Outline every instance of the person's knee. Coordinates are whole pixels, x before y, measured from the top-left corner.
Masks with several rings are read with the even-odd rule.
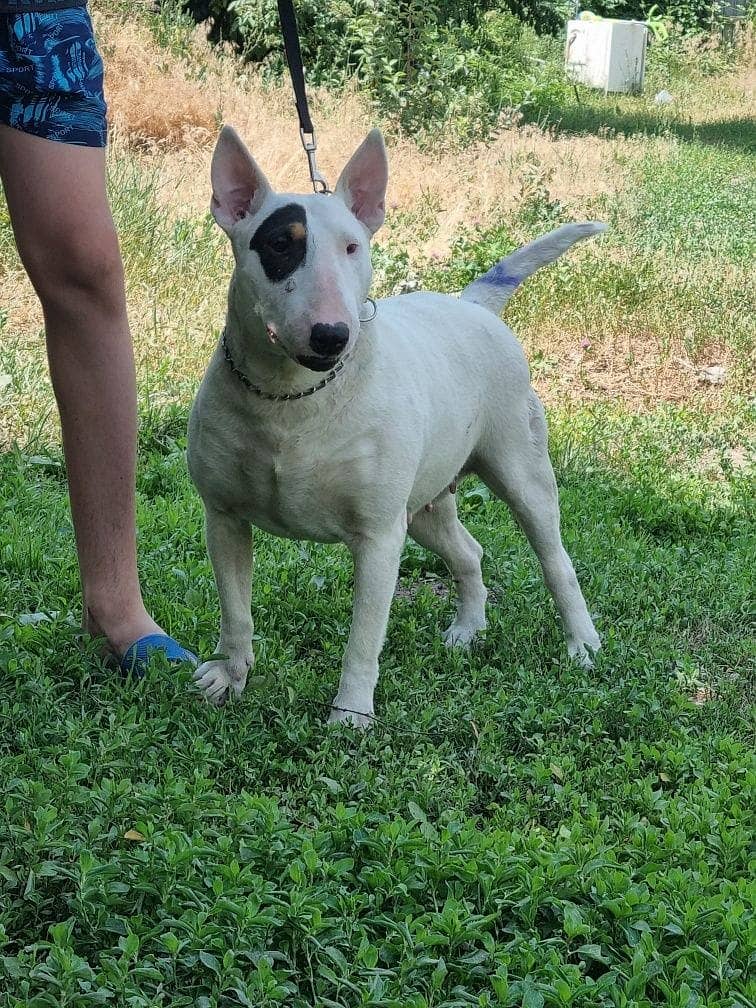
[[[116,234],[112,227],[94,235],[90,233],[67,234],[42,245],[21,249],[21,258],[45,310],[50,311],[75,309],[83,301],[110,311],[117,309],[123,304],[123,268]]]

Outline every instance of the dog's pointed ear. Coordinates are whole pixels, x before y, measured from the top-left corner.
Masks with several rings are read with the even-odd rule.
[[[250,154],[235,130],[229,126],[223,126],[213,154],[211,167],[212,196],[210,209],[213,216],[222,229],[228,233],[237,222],[257,210],[272,190],[265,176]]]
[[[382,134],[378,129],[373,129],[350,159],[339,177],[334,194],[342,199],[348,208],[365,226],[371,234],[375,233],[385,221],[385,197],[388,180],[388,162]]]

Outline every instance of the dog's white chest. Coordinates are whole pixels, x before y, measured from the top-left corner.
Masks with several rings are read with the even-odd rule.
[[[341,538],[345,519],[345,497],[335,491],[335,465],[332,459],[313,457],[310,451],[289,447],[270,455],[263,454],[250,458],[244,468],[247,486],[250,490],[248,519],[255,524],[277,534],[293,538],[332,541]]]
[[[203,432],[197,445],[202,457],[199,480],[203,483],[210,459],[213,471],[207,488],[220,509],[230,511],[270,533],[288,538],[329,542],[344,541],[365,525],[366,510],[373,506],[379,462],[372,439],[355,436],[339,438],[329,429],[301,431],[295,436],[258,429],[242,439],[217,429]]]

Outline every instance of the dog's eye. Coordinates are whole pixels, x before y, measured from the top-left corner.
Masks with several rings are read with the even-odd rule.
[[[358,248],[358,244],[354,242],[350,242],[352,243],[347,244],[346,248],[347,254],[351,255],[355,253]]]
[[[274,238],[269,243],[272,250],[278,253],[282,253],[288,250],[290,243],[290,237],[287,235],[282,235]]]

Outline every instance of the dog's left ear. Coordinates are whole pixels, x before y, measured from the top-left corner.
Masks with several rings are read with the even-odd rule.
[[[388,162],[382,134],[378,129],[373,129],[359,147],[343,170],[338,180],[334,194],[343,200],[350,211],[361,221],[371,234],[375,234],[385,220],[385,197],[388,180]]]

